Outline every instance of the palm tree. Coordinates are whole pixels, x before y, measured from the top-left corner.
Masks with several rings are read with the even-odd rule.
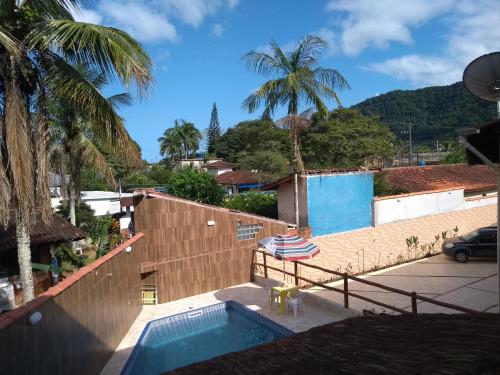
[[[193,123],[187,122],[184,120],[174,120],[174,127],[166,129],[162,137],[158,138],[158,142],[160,143],[160,155],[169,157],[173,161],[177,158],[188,158],[190,154],[195,153],[198,149],[202,136],[200,132]]]
[[[179,132],[177,127],[169,128],[165,130],[162,137],[158,138],[158,142],[160,143],[160,155],[168,157],[171,161],[175,161],[176,158],[181,159],[183,154],[182,145],[182,140]]]
[[[202,138],[201,132],[196,128],[194,124],[190,122],[186,122],[185,120],[180,120],[180,124],[176,121],[176,127],[178,126],[182,142],[184,157],[187,158],[192,154],[196,153],[199,147],[200,142]]]
[[[321,50],[328,46],[325,41],[315,35],[306,35],[298,44],[293,52],[285,53],[274,40],[270,44],[271,54],[254,51],[250,51],[243,57],[248,67],[261,75],[274,77],[263,84],[248,97],[244,101],[242,107],[252,113],[256,111],[263,103],[264,107],[263,118],[270,118],[278,106],[287,106],[288,119],[283,121],[290,129],[294,144],[296,168],[302,172],[304,167],[301,155],[299,142],[301,129],[307,125],[307,112],[302,116],[298,116],[299,107],[303,104],[314,106],[320,116],[325,117],[328,113],[328,109],[322,98],[333,100],[340,106],[340,101],[335,90],[349,88],[348,82],[337,70],[317,66]]]
[[[81,191],[80,184],[81,170],[83,166],[91,168],[100,173],[115,188],[116,184],[111,168],[101,150],[105,149],[113,156],[120,156],[127,163],[134,166],[140,165],[141,161],[138,149],[126,130],[120,117],[116,112],[112,123],[108,124],[101,122],[94,116],[97,111],[83,113],[69,104],[63,98],[52,104],[54,143],[54,155],[56,160],[65,159],[70,166],[69,203],[69,216],[71,224],[76,225],[76,208],[79,204]],[[85,66],[80,65],[76,67],[80,74],[100,91],[108,82],[105,76]],[[116,110],[119,105],[132,105],[132,97],[127,93],[122,93],[107,98],[107,102]],[[63,176],[65,170],[61,170],[59,174]]]
[[[15,208],[20,276],[23,287],[23,303],[34,298],[30,246],[30,224],[35,208],[41,211],[43,219],[47,220],[51,211],[49,191],[49,137],[47,111],[47,99],[63,98],[72,107],[83,113],[95,112],[94,117],[105,125],[102,131],[112,131],[112,125],[116,120],[116,113],[112,105],[75,67],[79,64],[88,65],[106,77],[119,80],[127,87],[134,84],[140,96],[144,96],[152,82],[150,59],[141,46],[125,32],[109,27],[78,22],[73,19],[72,11],[78,11],[83,0],[13,0],[1,2],[0,13],[0,127],[0,219],[5,226],[11,209]]]

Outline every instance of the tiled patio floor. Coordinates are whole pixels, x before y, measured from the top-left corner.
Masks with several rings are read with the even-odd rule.
[[[413,291],[422,296],[482,312],[498,312],[497,299],[497,288],[496,261],[489,259],[470,259],[468,263],[461,264],[441,254],[432,257],[369,274],[363,278],[380,284],[409,292]],[[407,296],[395,293],[355,281],[349,281],[349,290],[354,293],[411,312],[411,299]],[[377,312],[396,313],[393,311],[360,299],[349,297],[349,307],[359,311],[370,310]],[[426,302],[418,301],[416,310],[420,313],[458,313],[458,311]],[[310,291],[322,297],[338,303],[343,303],[343,294],[316,287],[312,287]],[[334,287],[343,289],[343,281],[327,284]]]
[[[118,347],[108,363],[100,375],[112,375],[120,373],[146,324],[152,320],[229,300],[234,300],[296,332],[304,331],[313,327],[349,318],[358,314],[352,310],[345,309],[341,306],[323,299],[308,292],[305,299],[305,314],[299,313],[296,320],[291,313],[285,316],[279,314],[275,308],[272,312],[268,302],[268,290],[255,283],[248,283],[187,298],[163,304],[151,306],[145,306]]]
[[[406,239],[412,236],[418,236],[420,244],[427,244],[434,241],[434,236],[455,227],[459,228],[458,235],[463,234],[479,227],[491,225],[496,223],[496,205],[482,207],[413,219],[342,233],[312,238],[312,241],[320,247],[321,251],[319,255],[305,262],[342,272],[350,271],[355,274],[369,272],[374,266],[383,267],[394,263],[398,255],[407,258],[407,250]],[[331,275],[323,272],[302,267],[299,271],[302,276],[317,281],[329,280]],[[268,257],[267,264],[283,269],[283,262]],[[270,270],[269,276],[278,280],[283,279],[283,274]],[[293,273],[293,263],[285,262],[286,270]],[[257,261],[262,264],[262,256],[258,253]],[[437,249],[441,246],[439,242]]]

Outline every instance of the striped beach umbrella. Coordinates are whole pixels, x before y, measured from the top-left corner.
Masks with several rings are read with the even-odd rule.
[[[287,260],[292,261],[309,259],[317,255],[320,251],[319,247],[303,238],[298,236],[288,235],[276,235],[274,236],[267,237],[259,241],[259,245],[264,248],[267,253],[276,258],[282,260]]]

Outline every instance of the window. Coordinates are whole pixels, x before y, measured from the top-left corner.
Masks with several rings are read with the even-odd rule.
[[[490,244],[495,243],[496,243],[496,233],[482,233],[480,237],[480,243]]]
[[[240,240],[245,240],[254,239],[256,238],[256,234],[263,228],[263,224],[255,224],[243,225],[239,222],[237,222],[236,230],[237,234],[237,239]]]

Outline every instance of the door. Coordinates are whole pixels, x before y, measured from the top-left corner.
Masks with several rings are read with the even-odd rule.
[[[475,256],[488,257],[496,256],[496,250],[497,240],[496,242],[497,237],[495,232],[484,232],[480,234],[479,243],[477,247],[476,246],[476,251]]]

